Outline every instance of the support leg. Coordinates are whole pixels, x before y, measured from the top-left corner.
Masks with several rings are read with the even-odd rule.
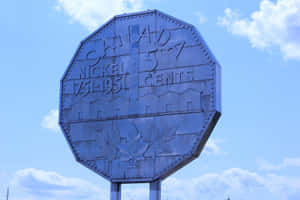
[[[150,183],[150,200],[161,200],[161,181],[159,180],[155,181]]]
[[[121,200],[121,183],[111,183],[111,189],[110,200]]]

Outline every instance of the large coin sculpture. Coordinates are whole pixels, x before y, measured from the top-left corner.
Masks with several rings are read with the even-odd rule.
[[[150,182],[161,180],[199,156],[221,113],[220,94],[220,66],[195,28],[196,27],[156,10],[149,10],[144,12],[120,15],[113,18],[81,42],[70,64],[61,81],[60,124],[67,140],[77,161],[113,183],[129,183]]]

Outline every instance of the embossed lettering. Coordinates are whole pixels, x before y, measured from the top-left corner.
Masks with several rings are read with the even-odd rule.
[[[164,86],[165,85],[179,84],[183,83],[190,82],[194,81],[194,72],[192,69],[186,70],[188,69],[183,69],[175,71],[171,70],[165,71],[160,71],[143,73],[142,76],[142,80],[140,83],[140,87]]]
[[[161,46],[165,46],[169,41],[171,37],[171,32],[166,29],[162,29],[159,34],[159,36],[157,40],[158,45]]]
[[[92,81],[88,80],[81,80],[80,82],[79,80],[79,84],[77,81],[74,81],[73,85],[74,91],[74,93],[76,96],[80,94],[80,95],[85,96],[89,94],[90,92],[90,82]]]
[[[117,76],[116,78],[115,76],[112,87],[112,92],[115,93],[119,93],[121,91],[122,87],[122,81],[121,83],[122,79],[122,78],[121,76]]]
[[[148,42],[151,43],[150,26],[148,25],[147,27],[142,30],[142,32],[139,37],[137,41],[140,42],[142,38],[147,37],[148,37]]]
[[[185,41],[181,41],[177,43],[173,46],[170,46],[168,50],[169,51],[171,51],[175,49],[176,51],[176,59],[178,59],[184,47],[186,42]]]

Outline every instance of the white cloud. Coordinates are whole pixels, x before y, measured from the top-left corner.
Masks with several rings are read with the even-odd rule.
[[[278,46],[280,49],[285,59],[295,59],[300,60],[300,0],[277,0],[277,2],[273,2],[269,0],[262,0],[260,4],[259,10],[252,13],[250,17],[246,18],[241,18],[239,13],[230,9],[230,8],[225,9],[225,17],[218,17],[218,24],[226,27],[228,31],[235,35],[247,37],[254,48],[265,49],[274,46]]]
[[[41,123],[41,126],[44,128],[46,128],[54,131],[57,132],[60,130],[58,123],[58,111],[56,108],[55,110],[51,110],[46,116],[45,115]]]
[[[198,199],[206,199],[215,200],[224,199],[229,196],[233,199],[241,199],[245,200],[260,199],[285,200],[291,200],[291,196],[300,198],[300,177],[295,178],[273,175],[266,175],[264,176],[250,171],[237,168],[231,168],[220,173],[206,174],[202,176],[188,180],[181,180],[174,178],[169,178],[164,184],[163,191],[164,198],[185,200]]]
[[[171,177],[164,181],[162,187],[162,200],[189,200],[204,199],[217,200],[224,199],[229,196],[233,199],[241,199],[245,200],[260,199],[285,200],[295,200],[300,198],[300,177],[292,177],[280,176],[272,174],[268,175],[261,175],[257,173],[237,168],[232,168],[219,173],[204,174],[202,176],[186,180]],[[104,189],[99,186],[77,178],[68,178],[60,175],[55,172],[51,172],[34,169],[25,169],[17,172],[11,184],[12,198],[18,200],[45,200],[68,199],[79,200],[84,199],[97,200],[105,200],[109,198],[109,191],[108,187]],[[126,199],[133,199],[148,200],[148,187],[146,188],[133,188],[123,190],[122,198]]]
[[[23,199],[30,200],[47,200],[68,199],[79,200],[83,199],[98,200],[105,200],[109,197],[107,192],[101,190],[101,187],[98,187],[86,181],[76,178],[68,178],[60,175],[55,172],[44,171],[30,168],[31,169],[26,169],[17,171],[15,176],[11,184],[12,199],[16,199],[19,200]]]
[[[56,9],[57,11],[63,10],[67,15],[71,17],[71,19],[78,22],[86,27],[90,30],[93,30],[98,27],[111,17],[115,15],[120,14],[127,12],[137,11],[142,8],[143,0],[57,0],[57,4]]]
[[[270,171],[275,170],[279,170],[290,167],[300,167],[300,158],[285,158],[282,162],[282,163],[275,165],[277,164],[272,164],[264,160],[260,160],[259,162],[261,171],[262,170],[268,170]]]
[[[209,139],[206,144],[204,148],[204,151],[202,151],[206,154],[212,154],[214,155],[221,154],[221,151],[219,145],[217,144],[222,142],[219,140]]]

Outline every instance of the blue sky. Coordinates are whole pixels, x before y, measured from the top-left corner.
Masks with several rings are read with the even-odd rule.
[[[0,55],[1,76],[0,81],[0,117],[2,130],[0,136],[0,199],[5,196],[6,187],[10,186],[12,199],[24,200],[83,199],[108,199],[109,183],[76,162],[61,132],[57,126],[57,112],[59,96],[59,81],[78,45],[81,40],[112,16],[121,13],[155,8],[195,25],[222,66],[222,96],[223,114],[213,133],[204,151],[199,158],[163,182],[163,199],[175,200],[180,199],[224,199],[229,195],[233,199],[295,200],[300,198],[300,133],[299,129],[300,97],[299,89],[300,83],[300,0],[253,0],[249,1],[227,0],[190,0],[186,1],[172,0],[68,0],[22,1],[12,0],[1,2],[0,13],[1,36]],[[147,186],[129,186],[125,185],[124,199],[147,199]]]

